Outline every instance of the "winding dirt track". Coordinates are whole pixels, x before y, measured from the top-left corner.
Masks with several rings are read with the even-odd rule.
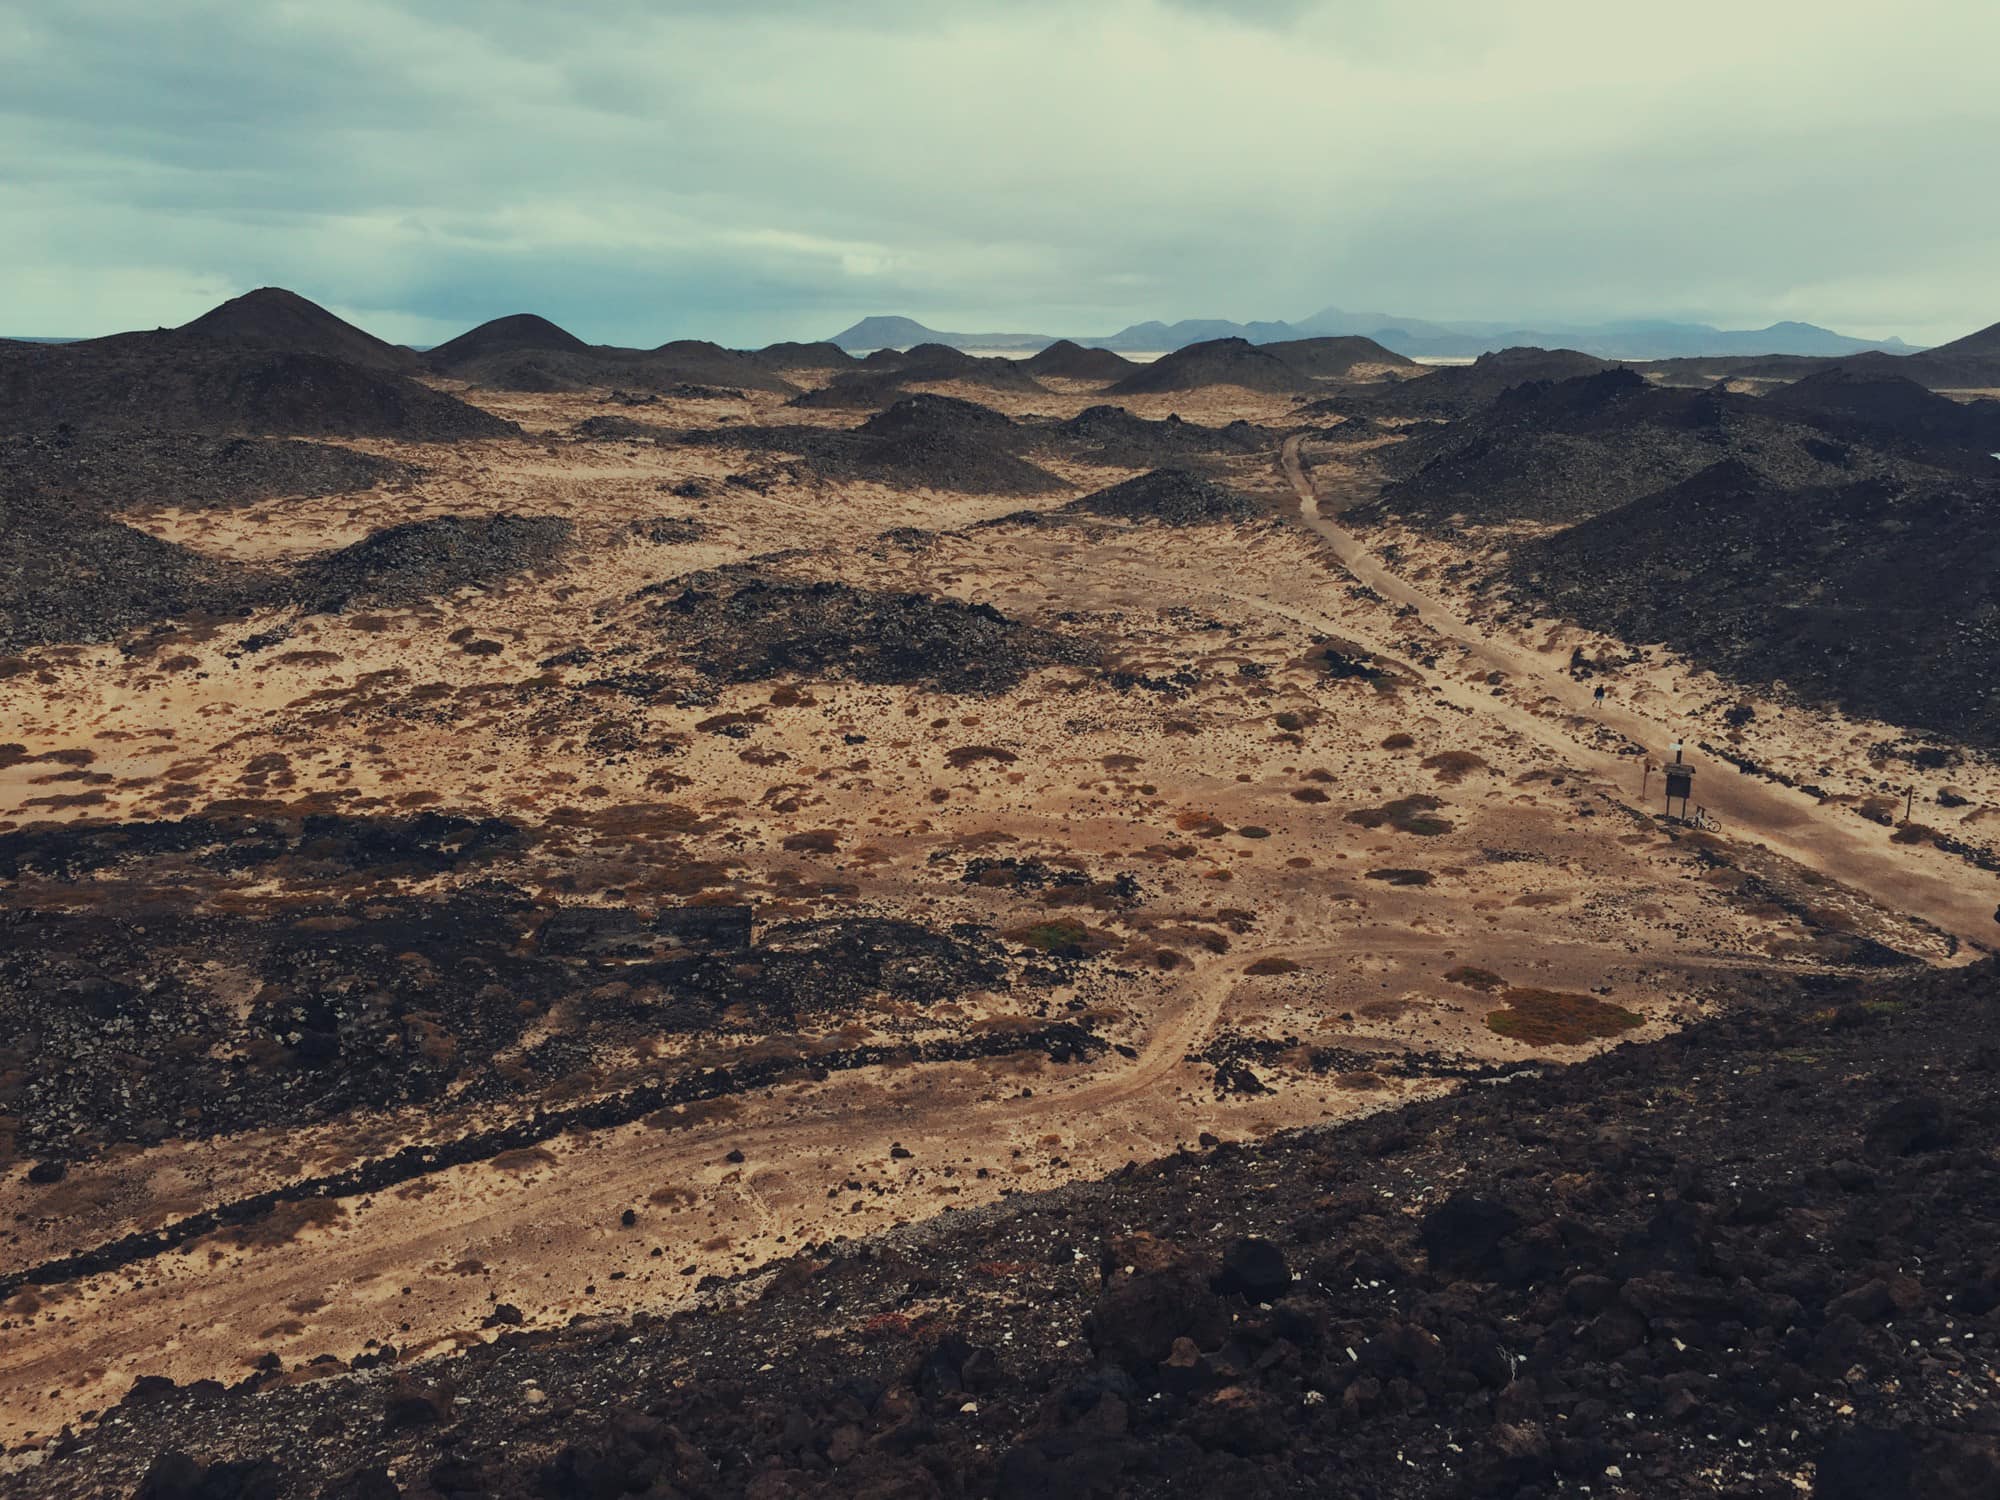
[[[1076,1172],[1089,1175],[1174,1149],[1181,1117],[1169,1106],[1173,1076],[1215,1023],[1233,976],[1215,971],[1165,988],[1157,1024],[1135,1060],[1109,1054],[1094,1072],[1065,1079],[1037,1078],[1033,1096],[995,1092],[985,1076],[958,1064],[932,1070],[924,1109],[885,1096],[866,1075],[759,1105],[783,1112],[768,1121],[728,1121],[667,1131],[642,1123],[550,1143],[551,1168],[518,1180],[477,1163],[424,1178],[421,1193],[387,1192],[350,1204],[341,1224],[214,1265],[184,1254],[119,1272],[74,1283],[68,1317],[0,1339],[0,1390],[48,1396],[9,1411],[0,1433],[12,1440],[117,1401],[139,1372],[235,1380],[263,1348],[353,1356],[371,1334],[417,1349],[451,1345],[478,1327],[496,1294],[544,1320],[567,1310],[615,1311],[621,1301],[659,1311],[687,1298],[694,1286],[678,1272],[683,1261],[722,1273],[738,1268],[703,1241],[764,1239],[764,1259],[788,1253],[782,1232],[804,1241],[846,1230],[869,1233],[952,1204],[968,1206],[999,1196],[1012,1181],[1007,1143],[1058,1134]],[[834,1217],[850,1203],[827,1204],[826,1185],[888,1166],[892,1145],[906,1149],[919,1170],[964,1162],[992,1169],[984,1182],[962,1165],[950,1198],[933,1206],[911,1191],[862,1218]],[[694,1189],[712,1214],[667,1215],[648,1206],[660,1187]],[[576,1295],[617,1270],[630,1278],[630,1297]],[[1116,1106],[1164,1090],[1150,1129]],[[330,1298],[295,1332],[276,1332],[288,1309]],[[445,1271],[473,1244],[484,1266],[474,1273]],[[635,1204],[644,1218],[637,1231],[620,1231],[619,1214]],[[733,1149],[748,1159],[738,1168],[723,1160]]]
[[[1751,777],[1725,761],[1702,762],[1697,773],[1698,802],[1722,820],[1725,837],[1756,842],[1875,899],[1885,907],[1926,921],[1960,940],[1960,959],[1967,962],[1992,949],[2000,935],[1995,919],[2000,880],[1927,846],[1890,844],[1886,831],[1843,824],[1805,794]],[[1487,667],[1505,674],[1517,697],[1535,696],[1581,724],[1600,724],[1657,754],[1679,735],[1673,727],[1616,702],[1595,707],[1589,686],[1569,676],[1563,656],[1492,636],[1446,603],[1399,576],[1369,551],[1363,540],[1320,511],[1317,493],[1300,453],[1303,435],[1294,434],[1281,447],[1281,465],[1299,500],[1301,521],[1325,541],[1344,570],[1395,606],[1414,607],[1422,623]],[[1521,701],[1499,698],[1402,660],[1387,642],[1366,643],[1416,673],[1455,703],[1504,720],[1511,728],[1620,786],[1631,806],[1639,804],[1632,757],[1604,753]]]

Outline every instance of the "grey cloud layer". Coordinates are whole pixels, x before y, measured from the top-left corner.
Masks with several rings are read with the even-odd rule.
[[[184,318],[234,290],[281,282],[419,342],[502,312],[538,309],[592,337],[642,341],[695,333],[743,342],[823,333],[866,311],[909,311],[941,324],[1101,331],[1149,315],[1299,316],[1328,300],[1435,316],[1701,315],[1733,322],[1789,317],[1939,338],[1992,319],[1986,252],[2000,226],[1983,159],[2000,121],[1985,62],[2000,51],[2000,6],[1961,4],[1684,4],[1671,15],[1560,0],[1501,6],[1250,0],[1105,0],[1097,5],[912,3],[544,4],[468,0],[157,4],[150,0],[0,3],[0,307],[0,332],[83,333]]]

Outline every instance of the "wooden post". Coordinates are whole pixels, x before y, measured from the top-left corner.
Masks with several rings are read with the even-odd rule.
[[[1907,825],[1911,820],[1913,809],[1914,785],[1912,784],[1908,789],[1906,797],[1906,813],[1904,821]]]

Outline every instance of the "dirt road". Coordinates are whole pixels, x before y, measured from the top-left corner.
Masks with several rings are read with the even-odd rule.
[[[1571,762],[1611,779],[1639,806],[1636,758],[1606,753],[1569,728],[1603,726],[1646,748],[1657,759],[1684,730],[1616,703],[1594,704],[1591,685],[1570,677],[1565,656],[1491,636],[1444,601],[1399,576],[1338,520],[1321,514],[1316,489],[1300,454],[1302,435],[1293,435],[1282,445],[1281,464],[1298,497],[1301,521],[1323,539],[1344,569],[1395,607],[1412,607],[1422,623],[1475,661],[1505,675],[1512,693],[1498,698],[1445,675],[1410,666],[1454,702],[1500,718],[1527,738],[1558,750]],[[1705,760],[1698,766],[1698,802],[1722,822],[1725,837],[1756,842],[1959,939],[1963,962],[1992,950],[2000,936],[1994,917],[2000,881],[1926,845],[1894,845],[1885,829],[1855,827],[1823,809],[1810,796],[1747,775],[1726,762]],[[1380,640],[1366,643],[1392,657],[1394,646]],[[1650,791],[1662,790],[1657,772],[1650,779]]]

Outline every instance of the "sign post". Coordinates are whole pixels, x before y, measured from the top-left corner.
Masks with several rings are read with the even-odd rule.
[[[1685,821],[1688,816],[1695,770],[1683,761],[1683,742],[1677,741],[1673,743],[1674,761],[1665,767],[1666,799],[1666,812],[1669,817],[1673,816],[1673,804],[1677,798],[1681,804],[1680,818]]]

